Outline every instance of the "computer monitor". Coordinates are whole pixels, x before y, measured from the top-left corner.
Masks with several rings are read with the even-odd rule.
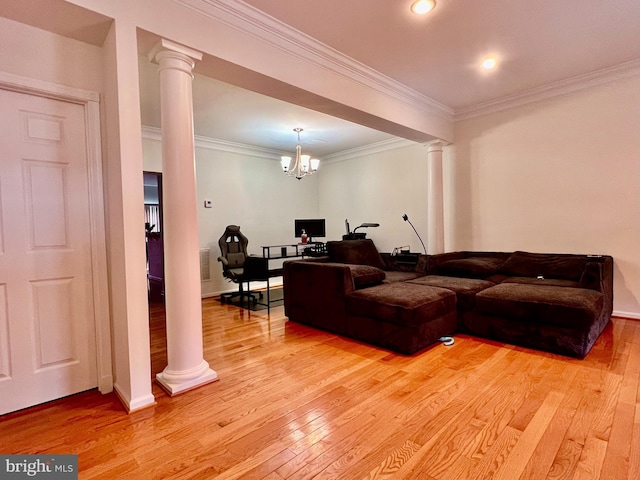
[[[326,228],[325,219],[295,219],[294,224],[294,236],[300,239],[303,229],[308,237],[309,241],[312,241],[313,238],[326,236]]]

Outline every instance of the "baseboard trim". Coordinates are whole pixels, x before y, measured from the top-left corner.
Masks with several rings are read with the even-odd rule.
[[[120,401],[128,414],[132,413],[136,411],[157,405],[156,404],[155,398],[152,394],[144,398],[137,399],[134,401],[130,399],[119,389],[117,384],[114,384],[113,389],[114,392],[119,401]]]
[[[640,320],[640,313],[629,312],[619,311],[614,310],[612,314],[612,316],[617,317],[628,318],[626,319]]]

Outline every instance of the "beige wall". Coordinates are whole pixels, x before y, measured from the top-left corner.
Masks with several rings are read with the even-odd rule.
[[[451,147],[449,169],[453,183],[449,201],[453,219],[450,224],[451,249],[502,250],[520,249],[528,251],[609,254],[615,258],[615,289],[614,310],[640,318],[640,83],[637,76],[556,98],[461,122],[455,128],[455,145]]]
[[[0,67],[2,71],[48,82],[96,92],[101,92],[103,88],[102,75],[102,49],[85,43],[57,35],[4,18],[0,16]]]

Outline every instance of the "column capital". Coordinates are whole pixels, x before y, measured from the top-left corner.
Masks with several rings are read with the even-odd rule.
[[[148,56],[150,62],[160,64],[161,67],[168,68],[174,68],[185,71],[187,73],[191,74],[196,62],[202,60],[203,54],[195,50],[166,39],[161,39],[151,50]],[[167,59],[178,60],[171,65],[164,65]]]
[[[451,143],[443,140],[437,139],[422,144],[428,148],[428,152],[431,152],[442,151],[443,147],[450,145]]]

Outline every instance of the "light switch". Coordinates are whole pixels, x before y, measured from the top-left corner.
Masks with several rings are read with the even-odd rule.
[[[212,208],[212,201],[210,200],[204,200],[204,207],[207,208]]]

